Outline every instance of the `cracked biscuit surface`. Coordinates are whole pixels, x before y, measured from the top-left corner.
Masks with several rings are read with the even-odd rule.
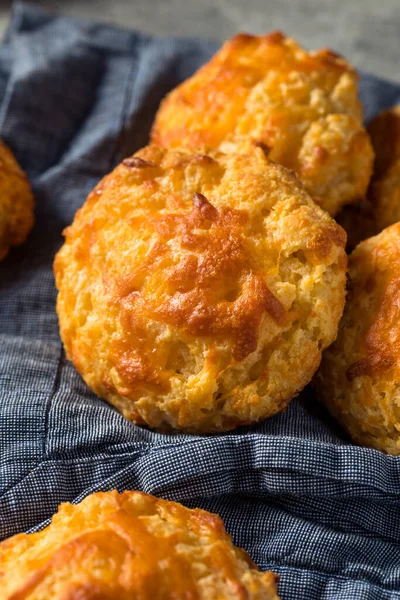
[[[345,205],[358,202],[365,195],[372,171],[373,153],[370,141],[362,123],[362,108],[358,97],[357,74],[345,60],[329,50],[307,52],[295,41],[278,32],[263,36],[240,34],[225,43],[220,51],[194,75],[167,95],[161,104],[153,125],[151,137],[153,143],[169,148],[184,147],[194,148],[211,147],[227,152],[248,151],[250,146],[257,144],[262,146],[270,159],[294,170],[302,180],[312,198],[333,216]]]
[[[91,494],[78,505],[62,504],[50,525],[38,533],[17,535],[0,544],[0,579],[2,600],[64,600],[68,599],[167,600],[279,600],[276,587],[277,576],[271,572],[260,572],[245,551],[233,545],[221,519],[217,515],[198,509],[189,509],[177,503],[163,500],[141,492],[129,491],[122,493],[113,491]]]
[[[400,454],[400,380],[399,359],[400,337],[400,223],[384,230],[378,235],[360,243],[349,258],[349,292],[337,339],[323,355],[321,366],[314,380],[318,396],[356,442],[393,454]]]
[[[32,227],[34,219],[33,214],[33,197],[27,177],[16,161],[12,153],[6,145],[0,139],[0,261],[8,254],[11,247],[21,245],[25,240]]]
[[[279,412],[310,380],[319,364],[322,350],[334,340],[344,303],[346,261],[344,231],[323,211],[314,204],[293,172],[268,161],[260,148],[247,155],[225,155],[215,150],[207,155],[148,147],[125,160],[96,187],[65,233],[66,240],[55,261],[56,282],[59,292],[57,303],[61,335],[68,355],[89,386],[100,396],[115,405],[129,420],[158,429],[175,429],[195,433],[220,431],[259,421]]]

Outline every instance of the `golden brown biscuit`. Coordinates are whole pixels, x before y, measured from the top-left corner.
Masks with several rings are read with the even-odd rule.
[[[352,249],[361,241],[378,233],[384,229],[400,220],[400,106],[381,113],[369,124],[368,129],[375,153],[374,174],[368,192],[367,199],[356,206],[345,207],[338,216],[338,221],[348,233],[349,245]]]
[[[293,173],[267,160],[259,148],[250,155],[225,155],[216,151],[206,155],[148,147],[127,159],[98,185],[65,233],[67,241],[55,259],[55,274],[59,293],[57,305],[61,334],[68,355],[87,383],[98,395],[112,403],[134,422],[162,429],[174,428],[190,432],[213,432],[255,422],[279,412],[310,380],[320,363],[321,351],[334,340],[344,303],[346,259],[344,231],[323,211],[313,203]]]
[[[0,587],[2,600],[65,600],[69,599],[162,600],[279,600],[276,587],[277,576],[271,572],[260,572],[245,551],[233,545],[221,519],[217,515],[198,509],[189,509],[177,503],[163,500],[141,492],[127,491],[120,494],[113,492],[91,494],[78,505],[62,504],[48,527],[38,533],[17,535],[0,544]]]
[[[349,260],[349,293],[336,342],[324,353],[321,366],[314,381],[318,395],[331,412],[347,430],[356,442],[393,454],[400,454],[400,236],[400,222],[386,229],[377,236],[364,241],[354,250]]]
[[[183,146],[192,148],[211,147],[226,151],[247,151],[252,144],[257,144],[264,148],[270,159],[294,170],[300,177],[311,195],[326,210],[333,216],[345,205],[356,202],[365,195],[372,171],[373,153],[369,139],[362,125],[362,108],[358,98],[357,75],[350,65],[342,58],[327,49],[308,53],[295,41],[278,32],[258,37],[240,33],[225,44],[215,56],[193,76],[175,89],[164,99],[156,116],[151,135],[152,142],[163,147],[175,148]]]
[[[28,180],[25,174],[16,161],[13,155],[6,145],[0,141],[0,261],[8,254],[11,247],[20,245],[24,242],[33,224],[33,198]]]

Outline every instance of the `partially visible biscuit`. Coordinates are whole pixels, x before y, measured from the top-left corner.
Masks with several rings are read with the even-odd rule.
[[[187,147],[194,149],[204,146],[218,148],[226,152],[247,152],[254,143],[263,148],[270,159],[294,170],[302,180],[313,199],[333,216],[345,205],[358,202],[365,195],[372,171],[373,151],[367,134],[362,125],[362,108],[358,97],[357,74],[345,60],[329,50],[307,52],[295,41],[278,32],[262,36],[240,34],[224,44],[220,51],[194,75],[175,89],[164,99],[156,116],[151,135],[152,143],[168,148]]]
[[[6,145],[0,141],[0,261],[8,254],[11,247],[20,245],[24,242],[33,224],[33,197],[27,177],[16,161],[13,155]]]
[[[217,515],[198,509],[189,509],[177,503],[163,500],[141,492],[127,491],[123,493],[111,492],[91,494],[78,505],[62,504],[48,527],[38,533],[17,535],[0,544],[0,586],[2,600],[58,600],[75,599],[129,600],[133,599],[154,600],[279,600],[276,586],[277,576],[271,572],[260,572],[245,551],[233,545],[221,519]]]
[[[379,114],[368,126],[368,130],[375,152],[375,159],[374,172],[366,199],[356,206],[345,207],[338,217],[338,221],[348,233],[349,245],[352,249],[361,241],[379,232],[400,220],[400,107],[395,107]]]
[[[351,255],[349,261],[349,292],[337,339],[323,354],[321,366],[314,380],[318,396],[356,442],[393,454],[400,454],[400,222],[384,230],[378,235],[360,243]]]
[[[369,193],[369,200],[376,225],[376,233],[400,220],[400,106],[380,113],[370,124],[368,129],[376,154],[374,174]]]
[[[390,167],[393,161],[400,158],[400,105],[379,113],[370,123],[367,128],[375,151],[374,178],[379,179],[383,177]]]
[[[369,199],[365,198],[355,205],[348,205],[336,216],[336,220],[347,233],[347,251],[350,252],[362,241],[377,234],[378,233],[375,215]]]
[[[165,150],[149,146],[126,160],[98,185],[65,233],[66,240],[55,261],[56,282],[59,292],[57,303],[61,335],[68,355],[89,386],[100,396],[115,405],[129,420],[158,429],[175,429],[197,433],[221,431],[256,422],[280,411],[311,379],[319,364],[322,350],[334,340],[344,304],[346,264],[344,231],[323,211],[313,203],[294,174],[267,160],[260,148],[247,155],[227,155],[214,151],[207,154]]]

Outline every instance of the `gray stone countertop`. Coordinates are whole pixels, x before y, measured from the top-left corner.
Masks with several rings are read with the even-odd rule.
[[[307,48],[329,47],[344,55],[358,68],[394,81],[400,81],[400,0],[36,0],[36,4],[62,14],[102,21],[161,35],[198,36],[222,41],[240,30],[255,33],[264,33],[274,29],[279,29],[299,40]],[[0,0],[0,32],[5,29],[10,15],[11,2]]]

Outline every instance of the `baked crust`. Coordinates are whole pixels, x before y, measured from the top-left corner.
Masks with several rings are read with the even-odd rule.
[[[360,243],[349,258],[349,293],[336,342],[324,353],[321,366],[314,380],[318,396],[349,433],[356,442],[393,454],[400,454],[400,395],[399,391],[400,367],[400,222],[385,229],[378,235]]]
[[[59,292],[57,303],[61,335],[68,355],[89,386],[100,396],[113,404],[134,422],[162,430],[173,428],[196,433],[219,431],[255,422],[279,412],[311,379],[320,362],[321,351],[334,340],[344,303],[346,259],[344,231],[323,211],[314,204],[293,173],[268,161],[260,148],[247,155],[225,155],[216,151],[205,154],[164,150],[150,146],[124,161],[96,187],[65,233],[66,241],[55,260],[56,281]]]
[[[16,161],[12,153],[4,143],[0,140],[0,261],[8,254],[11,247],[20,245],[24,242],[33,225],[34,220],[33,213],[33,197],[27,177]]]
[[[234,547],[219,516],[199,509],[189,509],[178,503],[162,500],[150,495],[134,491],[119,493],[112,491],[93,494],[77,505],[63,503],[47,528],[38,533],[17,535],[0,544],[0,574],[1,596],[4,600],[74,599],[159,600],[279,600],[276,586],[277,576],[271,572],[260,572],[244,550]]]
[[[334,216],[344,205],[358,202],[365,195],[372,172],[373,152],[368,136],[362,125],[362,108],[358,98],[357,75],[349,63],[333,52],[325,49],[308,53],[294,40],[278,32],[262,36],[240,34],[225,43],[218,53],[196,73],[170,93],[162,102],[153,124],[151,139],[154,144],[168,148],[187,147],[194,149],[206,146],[227,151],[248,151],[250,146],[257,144],[264,148],[270,159],[292,169],[297,173],[316,202]]]

